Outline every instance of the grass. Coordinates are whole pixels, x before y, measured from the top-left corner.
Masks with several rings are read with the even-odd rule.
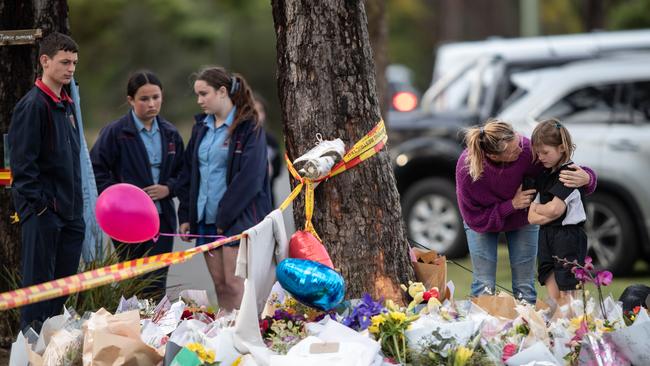
[[[608,286],[603,288],[603,295],[606,296],[611,293],[612,297],[617,300],[625,288],[632,284],[644,283],[646,284],[650,283],[650,269],[646,263],[642,261],[638,261],[635,266],[632,276],[620,277],[615,276],[613,282]],[[454,298],[459,299],[466,298],[470,292],[472,277],[471,273],[452,262],[448,262],[448,280],[452,280],[455,286],[455,291]],[[496,281],[498,285],[502,286],[511,291],[511,275],[507,247],[504,245],[499,245],[498,252],[498,260]],[[453,261],[471,270],[472,266],[469,254],[467,257]],[[540,299],[546,299],[546,289],[536,281],[537,294]],[[596,293],[596,289],[594,285],[587,285],[587,290],[591,292],[593,297]]]

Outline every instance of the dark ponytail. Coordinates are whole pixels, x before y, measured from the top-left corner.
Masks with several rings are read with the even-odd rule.
[[[204,68],[198,72],[195,79],[204,81],[216,90],[223,86],[228,91],[228,95],[236,109],[234,120],[229,129],[230,134],[243,122],[247,120],[252,120],[255,125],[255,129],[259,128],[261,124],[257,112],[255,108],[253,94],[248,84],[242,75],[235,73],[231,74],[227,72],[225,68],[218,66]]]

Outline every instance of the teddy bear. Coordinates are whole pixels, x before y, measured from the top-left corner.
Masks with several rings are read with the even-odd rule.
[[[426,307],[422,309],[422,312],[430,312],[441,304],[438,299],[439,293],[438,289],[434,287],[429,290],[420,282],[408,281],[409,286],[408,287],[403,284],[400,285],[403,290],[408,293],[412,300],[407,307],[407,311],[411,311],[415,307],[424,301],[428,304]]]

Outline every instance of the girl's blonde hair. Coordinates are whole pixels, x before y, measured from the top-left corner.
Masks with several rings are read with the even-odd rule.
[[[543,145],[557,147],[561,147],[563,150],[563,157],[559,160],[557,167],[569,162],[576,148],[575,144],[572,141],[569,131],[556,119],[549,119],[541,122],[536,126],[532,134],[531,139],[533,158],[533,162],[537,161],[539,149]]]
[[[505,151],[508,142],[516,138],[516,134],[512,126],[508,123],[495,119],[490,119],[482,126],[472,127],[465,130],[465,135],[464,140],[467,147],[467,155],[465,159],[465,164],[469,169],[469,173],[473,182],[477,181],[481,176],[483,172],[483,167],[486,154],[493,154],[497,155]]]

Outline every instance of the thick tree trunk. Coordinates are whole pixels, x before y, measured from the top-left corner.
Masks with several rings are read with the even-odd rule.
[[[18,101],[33,85],[38,65],[37,61],[38,45],[33,45],[0,46],[0,104],[0,137],[8,132],[14,106]],[[32,1],[16,0],[5,0],[0,3],[0,29],[7,30],[41,28],[45,36],[54,30],[64,33],[69,33],[67,4],[65,0],[36,0]],[[20,250],[20,225],[10,224],[10,217],[14,212],[9,189],[0,188],[0,270],[6,268],[15,273],[21,267]],[[17,332],[18,325],[15,321],[15,312],[6,311],[0,313],[0,346],[13,341],[13,337]],[[0,283],[0,293],[9,290],[9,284],[3,279]],[[0,138],[0,153],[2,157],[0,165],[4,162],[4,139]]]
[[[373,52],[375,68],[375,77],[377,89],[377,93],[379,97],[381,114],[387,120],[389,104],[391,103],[386,76],[386,68],[388,65],[388,52],[387,48],[388,36],[388,28],[386,10],[386,0],[364,0],[367,13],[368,21],[368,30],[371,47]]]
[[[313,147],[318,132],[326,139],[342,138],[348,149],[380,120],[380,111],[375,82],[373,58],[368,38],[367,23],[363,1],[347,1],[307,2],[296,0],[273,0],[272,5],[277,38],[279,97],[283,113],[285,141],[290,158],[294,159]],[[408,254],[408,246],[403,228],[399,198],[387,150],[385,147],[381,152],[351,170],[321,184],[315,191],[314,226],[328,249],[335,266],[340,269],[347,283],[347,297],[356,298],[367,292],[374,296],[401,299],[400,285],[414,276]],[[297,226],[301,227],[304,220],[304,203],[302,195],[293,205]]]

